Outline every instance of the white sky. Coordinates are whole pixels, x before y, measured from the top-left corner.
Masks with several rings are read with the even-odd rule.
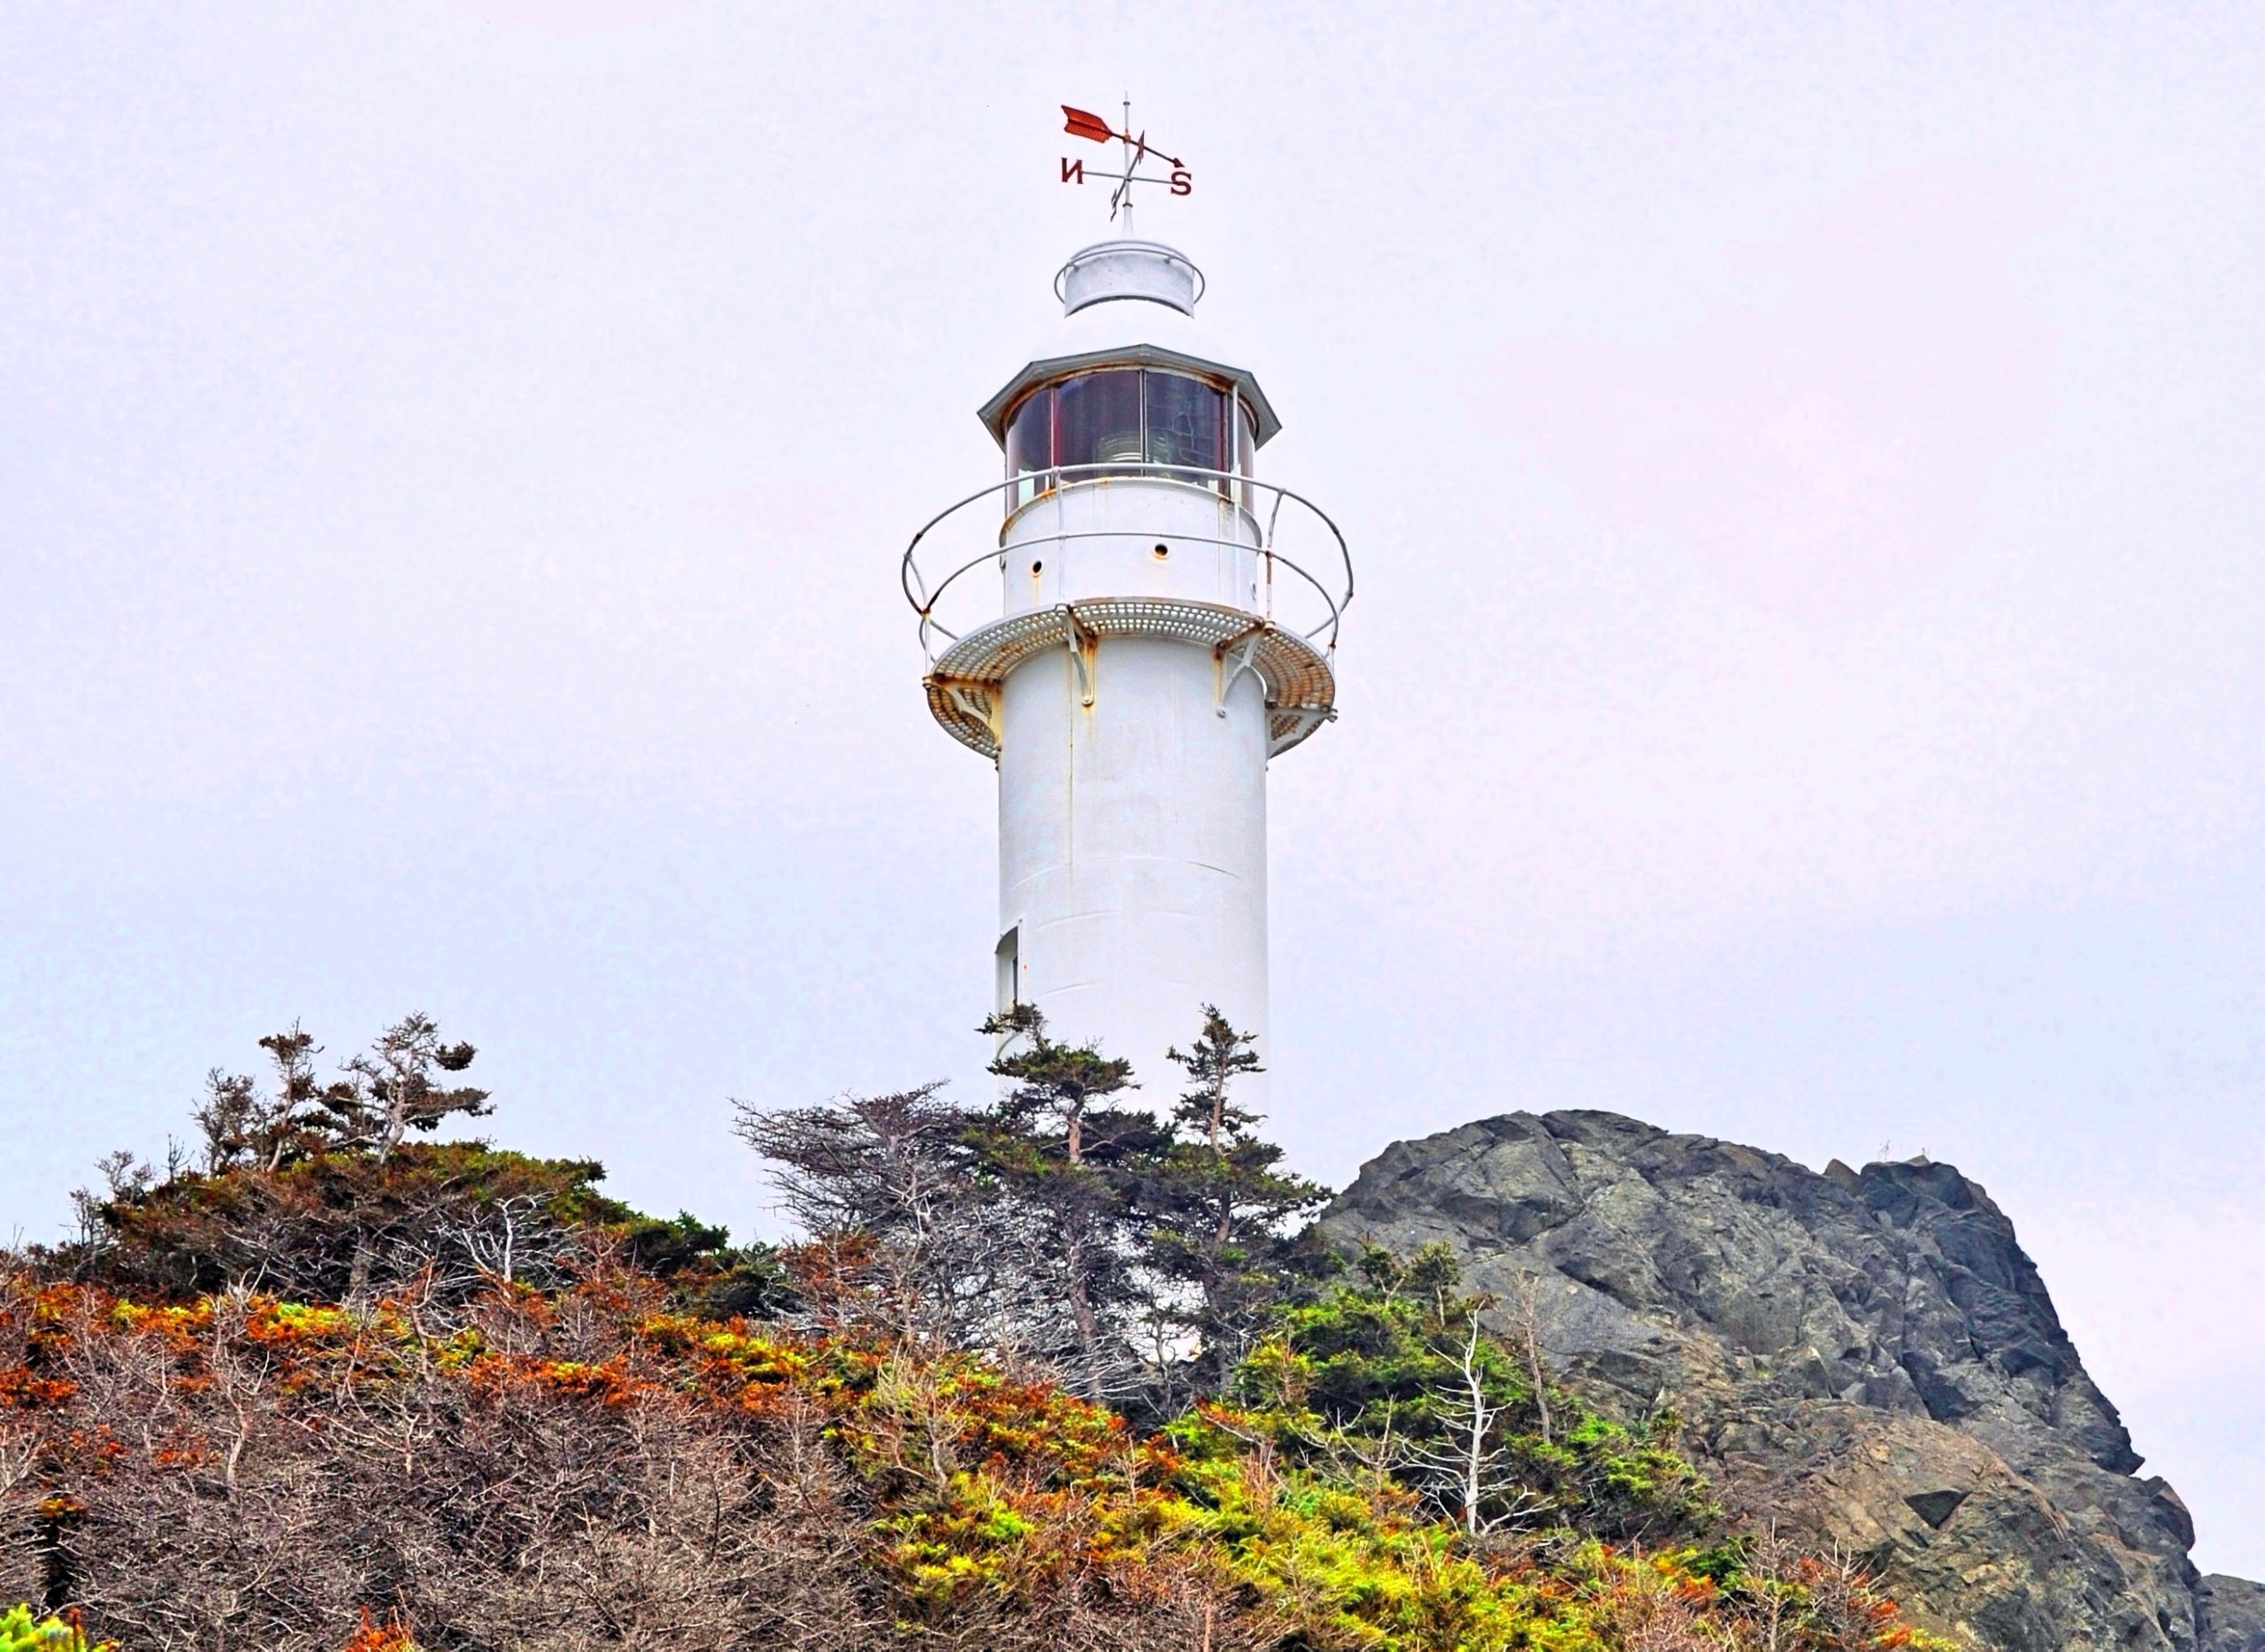
[[[1824,1162],[1925,1151],[1977,1175],[2017,1221],[2092,1368],[2198,1516],[2203,1567],[2265,1574],[2265,13],[2252,6],[1800,6],[787,8],[471,2],[461,5],[14,7],[0,24],[0,1210],[44,1238],[98,1152],[179,1133],[203,1072],[297,1015],[338,1054],[411,1008],[480,1044],[505,1141],[604,1159],[621,1195],[760,1230],[772,1219],[724,1098],[787,1102],[979,1072],[995,896],[989,770],[929,724],[894,564],[912,527],[996,472],[973,411],[1050,325],[1052,268],[1104,227],[1097,193],[1058,185],[1058,103],[1137,109],[1195,168],[1196,196],[1142,217],[1207,267],[1206,327],[1262,379],[1287,423],[1265,473],[1317,495],[1352,535],[1363,578],[1340,659],[1342,720],[1274,771],[1276,1128],[1306,1171],[1340,1184],[1387,1141],[1515,1106],[1600,1105]]]

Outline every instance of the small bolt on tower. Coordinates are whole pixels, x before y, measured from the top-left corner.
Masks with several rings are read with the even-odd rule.
[[[1254,455],[1280,427],[1259,382],[1195,336],[1203,275],[1179,250],[1132,234],[1134,191],[1193,192],[1193,173],[1132,128],[1128,104],[1122,127],[1064,105],[1070,135],[1120,147],[1122,165],[1104,173],[1117,236],[1077,251],[1054,279],[1063,315],[1051,341],[979,411],[1005,455],[1004,479],[963,499],[921,527],[903,556],[901,583],[919,619],[929,709],[948,733],[998,765],[1001,911],[996,953],[997,1009],[1035,1005],[1056,1037],[1132,1060],[1137,1079],[1162,1093],[1174,1074],[1165,1052],[1194,1039],[1202,1004],[1214,1003],[1268,1056],[1266,766],[1334,717],[1334,649],[1353,576],[1342,534],[1316,505],[1255,473]],[[1086,182],[1083,161],[1063,160],[1063,182]],[[992,608],[981,570],[995,570],[1001,601]],[[1243,1092],[1263,1106],[1263,1077]]]

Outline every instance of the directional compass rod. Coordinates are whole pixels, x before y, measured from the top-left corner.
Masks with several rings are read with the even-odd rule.
[[[1145,130],[1134,133],[1128,99],[1124,107],[1121,126],[1112,127],[1103,117],[1074,106],[1062,105],[1066,134],[1099,143],[1117,142],[1123,146],[1123,162],[1109,198],[1112,221],[1122,211],[1129,216],[1135,184],[1161,185],[1175,196],[1192,194],[1193,175],[1183,160],[1150,143]],[[1062,181],[1084,183],[1084,162],[1064,158],[1062,164]],[[1171,169],[1164,176],[1140,170],[1141,164],[1152,157]]]

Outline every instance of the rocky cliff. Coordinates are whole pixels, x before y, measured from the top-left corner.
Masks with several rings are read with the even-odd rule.
[[[2043,1652],[2099,1648],[2245,1652],[2265,1647],[2265,1590],[2233,1579],[2199,1579],[2186,1556],[2194,1533],[2185,1508],[2164,1479],[2146,1476],[2114,1407],[2088,1377],[2011,1225],[1979,1187],[1951,1166],[1919,1161],[1816,1172],[1775,1155],[1596,1111],[1509,1114],[1386,1149],[1331,1209],[1325,1226],[1341,1243],[1366,1238],[1398,1249],[1444,1240],[1462,1256],[1469,1282],[1509,1303],[1532,1302],[1543,1349],[1570,1380],[1632,1412],[1672,1405],[1687,1421],[1686,1443],[1733,1502],[1864,1556],[1917,1615],[1986,1647]]]

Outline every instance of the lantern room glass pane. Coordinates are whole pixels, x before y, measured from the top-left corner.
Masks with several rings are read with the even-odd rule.
[[[1254,491],[1248,483],[1255,473],[1254,457],[1256,443],[1253,419],[1248,405],[1237,397],[1234,403],[1235,436],[1234,443],[1236,462],[1231,468],[1238,469],[1245,480],[1238,486],[1237,495],[1239,502],[1247,509],[1252,509]]]
[[[1033,393],[1017,408],[1008,425],[1005,443],[1008,473],[1018,484],[1010,490],[1010,508],[1029,502],[1042,487],[1042,479],[1033,473],[1042,473],[1051,466],[1054,388],[1046,386]]]
[[[1086,374],[1063,381],[1056,388],[1056,462],[1063,467],[1135,463],[1142,458],[1140,373],[1133,369],[1116,369]],[[1082,478],[1074,474],[1065,480],[1075,481]],[[1083,476],[1103,473],[1088,471]]]
[[[1223,392],[1202,380],[1182,374],[1151,370],[1144,373],[1148,457],[1159,465],[1192,466],[1202,471],[1226,470],[1226,397]],[[1208,487],[1217,485],[1214,478],[1192,473],[1177,478]]]

